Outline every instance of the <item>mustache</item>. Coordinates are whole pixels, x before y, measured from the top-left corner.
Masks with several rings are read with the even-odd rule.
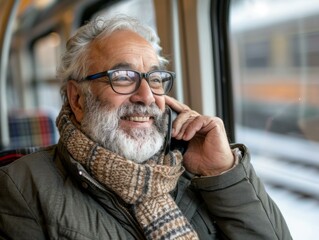
[[[128,103],[120,106],[117,111],[117,114],[118,118],[131,115],[139,115],[150,116],[154,118],[155,119],[162,119],[163,117],[164,112],[154,103],[153,103],[149,106],[148,106],[137,104]]]

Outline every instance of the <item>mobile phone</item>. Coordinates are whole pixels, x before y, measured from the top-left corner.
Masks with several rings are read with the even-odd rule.
[[[188,144],[188,142],[183,140],[178,140],[174,138],[171,137],[172,131],[172,126],[173,122],[176,118],[178,115],[178,113],[173,110],[168,106],[166,106],[166,111],[168,115],[168,127],[165,144],[165,154],[166,154],[170,151],[177,149],[178,150],[183,154],[186,152]]]

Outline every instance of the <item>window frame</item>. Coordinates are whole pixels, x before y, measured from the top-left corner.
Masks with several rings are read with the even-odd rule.
[[[234,113],[232,83],[231,70],[231,66],[229,44],[229,23],[229,14],[230,0],[211,0],[211,22],[212,30],[213,52],[213,57],[215,85],[216,103],[216,112],[219,117],[223,119],[226,131],[231,142],[235,141],[235,136],[234,123],[235,125]]]

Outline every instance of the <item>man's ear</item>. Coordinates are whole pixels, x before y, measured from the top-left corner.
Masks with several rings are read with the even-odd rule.
[[[69,102],[69,103],[77,121],[80,123],[81,123],[84,113],[84,96],[81,89],[76,81],[72,80],[69,80],[67,83],[67,95]]]

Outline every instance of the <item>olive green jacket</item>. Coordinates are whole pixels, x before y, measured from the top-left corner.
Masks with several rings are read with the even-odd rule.
[[[0,239],[28,240],[53,239],[74,239],[78,240],[99,239],[145,239],[137,222],[130,212],[130,206],[109,190],[104,188],[92,178],[80,164],[73,160],[62,146],[59,144],[21,158],[6,166],[0,168]],[[250,162],[247,150],[243,145],[237,145],[244,154],[242,160],[235,168],[220,176],[196,178],[186,173],[181,177],[175,190],[171,193],[182,212],[193,226],[201,239],[234,239],[251,240],[266,239],[273,240],[278,239],[285,240],[291,239],[288,228],[278,208],[266,193],[262,184],[256,175]]]

